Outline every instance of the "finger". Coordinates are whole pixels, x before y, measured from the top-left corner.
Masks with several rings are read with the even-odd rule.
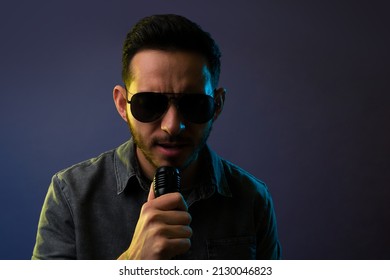
[[[152,200],[155,198],[154,191],[154,186],[153,181],[150,186],[148,197],[147,201],[151,201]]]
[[[187,226],[180,226],[176,225],[174,226],[170,226],[168,229],[167,227],[168,231],[166,234],[167,238],[172,239],[189,238],[191,237],[193,232],[192,231],[191,227]]]
[[[170,210],[175,210],[188,211],[188,207],[183,197],[180,193],[176,192],[174,193],[169,193],[161,196],[154,200],[153,204],[157,209],[165,211]]]
[[[177,255],[183,254],[185,253],[190,249],[191,245],[191,240],[188,238],[175,238],[171,239],[161,239],[154,243],[154,245],[151,249],[151,254],[154,256],[153,259],[170,259]]]
[[[169,249],[167,251],[169,252],[166,252],[170,255],[169,258],[173,258],[174,256],[186,253],[190,248],[191,246],[191,240],[188,238],[178,238],[176,239],[171,239],[167,240],[167,244]]]
[[[159,237],[165,239],[173,239],[186,238],[190,238],[192,235],[192,231],[191,227],[183,225],[167,225],[163,226],[160,226],[153,229],[150,236],[154,236]]]
[[[191,223],[192,219],[191,215],[188,212],[180,210],[172,210],[168,211],[160,211],[154,218],[160,222],[161,222],[168,225],[188,225]]]

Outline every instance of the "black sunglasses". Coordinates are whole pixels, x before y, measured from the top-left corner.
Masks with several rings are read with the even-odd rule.
[[[216,105],[213,97],[205,94],[181,94],[177,97],[174,97],[173,94],[149,92],[141,92],[133,95],[130,100],[126,100],[130,105],[131,112],[135,119],[145,123],[152,122],[160,118],[168,109],[170,101],[172,100],[179,112],[183,117],[186,120],[193,123],[201,124],[207,122],[213,118],[216,109]]]

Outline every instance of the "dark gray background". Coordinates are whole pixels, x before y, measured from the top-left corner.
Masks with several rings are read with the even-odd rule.
[[[33,1],[2,1],[0,11],[0,97],[1,105],[0,176],[1,180],[0,213],[0,259],[29,259],[33,248],[39,214],[51,177],[56,171],[115,147],[129,138],[127,127],[117,114],[111,96],[113,86],[121,82],[120,75],[122,42],[129,28],[143,16],[158,13],[179,13],[197,22],[214,36],[223,53],[223,65],[220,84],[229,90],[223,114],[215,125],[209,144],[225,158],[243,167],[267,183],[275,201],[281,239],[285,259],[390,259],[389,199],[390,159],[389,21],[387,1],[187,1],[177,0],[155,1],[40,1]]]

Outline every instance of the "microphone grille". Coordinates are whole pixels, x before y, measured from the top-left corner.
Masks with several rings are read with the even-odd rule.
[[[157,197],[164,194],[174,192],[179,192],[180,190],[180,179],[181,179],[179,170],[177,168],[169,166],[164,166],[157,168],[154,178],[153,183],[154,185],[155,197]]]

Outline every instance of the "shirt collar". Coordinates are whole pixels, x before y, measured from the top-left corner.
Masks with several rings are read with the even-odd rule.
[[[210,167],[211,181],[213,185],[216,189],[218,193],[225,196],[230,197],[232,196],[229,186],[226,179],[224,166],[222,162],[222,159],[213,151],[207,146],[206,147],[206,151],[208,154],[210,161]]]
[[[136,160],[135,145],[132,137],[130,140],[119,146],[114,153],[114,167],[117,184],[117,194],[121,194],[125,189],[130,179],[134,177],[136,178],[143,189],[148,190],[151,182],[149,182],[142,174],[137,159]],[[203,173],[204,173],[204,184],[201,188],[201,198],[205,198],[211,196],[215,191],[224,196],[231,197],[232,195],[226,179],[224,166],[220,157],[206,145],[203,150],[205,163],[203,166],[205,166]]]
[[[134,141],[132,137],[130,140],[119,146],[116,150],[114,154],[114,165],[115,175],[117,183],[117,194],[121,194],[125,189],[128,184],[128,181],[132,178],[137,179],[139,184],[143,189],[148,190],[151,182],[147,182],[146,178],[141,174],[138,162],[136,158],[135,147]]]
[[[219,194],[227,197],[231,197],[232,195],[226,179],[225,172],[223,165],[222,160],[219,156],[206,145],[201,152],[201,156],[198,158],[202,161],[200,165],[201,167],[200,173],[202,174],[202,179],[199,185],[192,190],[186,199],[188,206],[199,200],[208,198],[217,192]]]

